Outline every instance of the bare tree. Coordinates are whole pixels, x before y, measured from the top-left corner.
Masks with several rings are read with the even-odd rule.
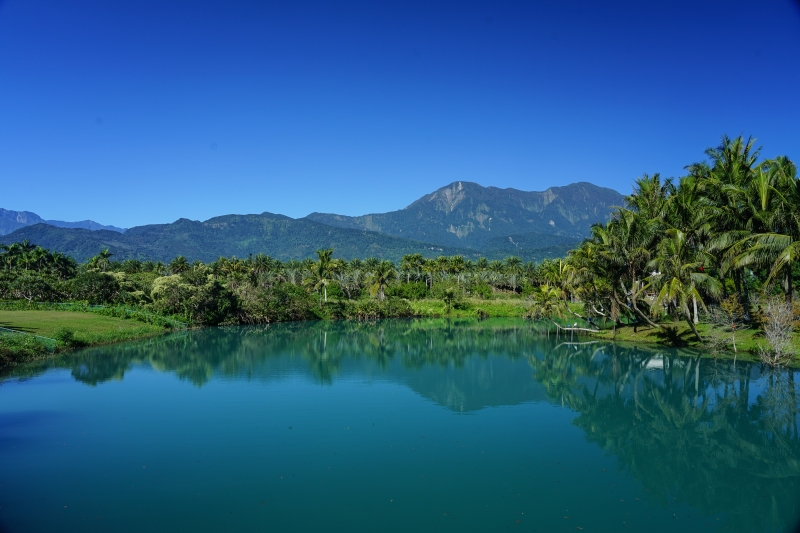
[[[746,324],[746,318],[744,309],[736,295],[732,295],[721,302],[720,305],[709,308],[709,319],[714,328],[708,342],[714,352],[732,347],[734,354],[737,354],[736,338],[736,332],[744,328]],[[733,360],[735,365],[736,355]]]
[[[762,328],[767,345],[759,346],[759,355],[763,363],[773,367],[785,365],[791,361],[794,356],[795,348],[792,344],[792,334],[794,327],[794,313],[792,304],[778,297],[771,297],[764,303],[762,313]]]

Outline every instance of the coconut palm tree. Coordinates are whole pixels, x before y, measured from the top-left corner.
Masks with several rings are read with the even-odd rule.
[[[188,261],[186,257],[179,255],[172,260],[166,267],[174,274],[180,274],[191,270],[191,266]]]
[[[368,280],[371,284],[371,291],[378,296],[381,301],[385,299],[385,289],[388,284],[395,279],[397,274],[395,266],[393,262],[386,260],[379,263],[371,272]]]
[[[110,259],[114,254],[110,253],[108,249],[106,248],[96,255],[90,259],[89,264],[91,267],[104,272],[109,268],[111,263]]]
[[[721,285],[717,279],[705,271],[706,265],[713,264],[713,257],[702,250],[693,249],[687,241],[686,234],[676,229],[669,229],[662,241],[657,256],[647,265],[656,270],[650,275],[650,281],[659,291],[651,308],[651,312],[656,315],[664,304],[672,306],[682,314],[697,339],[703,341],[695,326],[698,322],[698,304],[706,309],[700,289],[715,297],[721,294]]]
[[[733,264],[738,267],[749,267],[758,266],[770,268],[767,284],[776,279],[780,279],[787,301],[791,302],[793,298],[792,267],[800,258],[800,180],[798,180],[796,166],[787,158],[781,157],[765,162],[754,180],[755,197],[758,201],[751,208],[754,218],[758,220],[761,231],[747,235],[731,246],[731,255],[735,254]]]

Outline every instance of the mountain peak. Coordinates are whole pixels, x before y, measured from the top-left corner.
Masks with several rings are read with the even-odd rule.
[[[462,246],[479,249],[496,237],[527,234],[526,242],[533,242],[532,233],[580,239],[588,235],[590,226],[596,222],[604,222],[609,218],[612,207],[622,204],[622,195],[615,191],[584,182],[548,188],[544,191],[523,191],[511,188],[485,187],[475,182],[455,181],[420,198],[403,209],[393,212],[352,217],[330,214],[312,213],[305,218],[334,226],[372,231],[450,246]]]
[[[109,230],[121,233],[126,229],[113,226],[102,225],[91,220],[86,220],[75,222],[70,222],[55,220],[44,220],[38,215],[34,213],[26,211],[17,211],[0,208],[0,236],[8,234],[18,229],[29,226],[42,223],[61,228],[76,228],[92,230]]]

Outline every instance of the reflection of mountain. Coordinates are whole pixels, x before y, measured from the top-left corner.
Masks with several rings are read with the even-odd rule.
[[[429,399],[440,405],[459,412],[478,410],[485,407],[494,407],[506,405],[514,405],[526,402],[548,400],[544,388],[535,380],[531,378],[532,373],[527,361],[500,356],[484,357],[475,356],[468,359],[458,368],[450,366],[445,368],[423,367],[412,373],[405,371],[397,372],[393,366],[388,368],[386,374],[393,380],[401,381],[420,395]]]
[[[280,380],[290,376],[303,376],[322,383],[330,383],[335,379],[350,377],[386,380],[404,384],[422,396],[456,411],[470,411],[489,406],[511,405],[545,399],[544,389],[531,376],[531,368],[522,354],[541,350],[542,337],[537,334],[535,324],[523,321],[494,321],[393,320],[369,324],[346,322],[287,323],[255,328],[210,329],[177,334],[141,342],[89,349],[58,360],[56,365],[69,368],[76,379],[93,386],[111,379],[121,379],[134,364],[148,364],[158,371],[171,372],[200,386],[212,379],[233,377],[264,381]],[[15,374],[37,372],[36,365],[14,369]]]
[[[267,327],[205,330],[149,341],[83,351],[43,366],[16,368],[15,377],[36,374],[54,365],[71,369],[75,378],[90,385],[122,377],[133,364],[148,364],[158,371],[171,372],[200,386],[212,379],[278,380],[303,376],[325,385],[344,379],[398,382],[438,404],[458,412],[542,400],[565,406],[577,413],[574,422],[589,440],[616,457],[620,468],[638,479],[650,495],[667,504],[676,500],[723,519],[718,523],[732,531],[785,530],[800,513],[800,435],[798,431],[798,387],[793,370],[764,373],[755,365],[723,363],[684,356],[672,351],[651,351],[595,342],[576,344],[539,333],[531,322],[504,320],[488,321],[396,320],[368,324],[348,322],[293,323]]]

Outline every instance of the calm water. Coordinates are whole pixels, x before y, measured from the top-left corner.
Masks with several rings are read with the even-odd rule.
[[[526,321],[438,321],[358,323],[309,323],[211,330],[85,351],[41,365],[15,369],[0,385],[0,532],[318,531],[785,531],[800,517],[800,439],[798,435],[798,387],[794,372],[771,372],[754,365],[699,360],[673,351],[626,347],[541,335]]]

